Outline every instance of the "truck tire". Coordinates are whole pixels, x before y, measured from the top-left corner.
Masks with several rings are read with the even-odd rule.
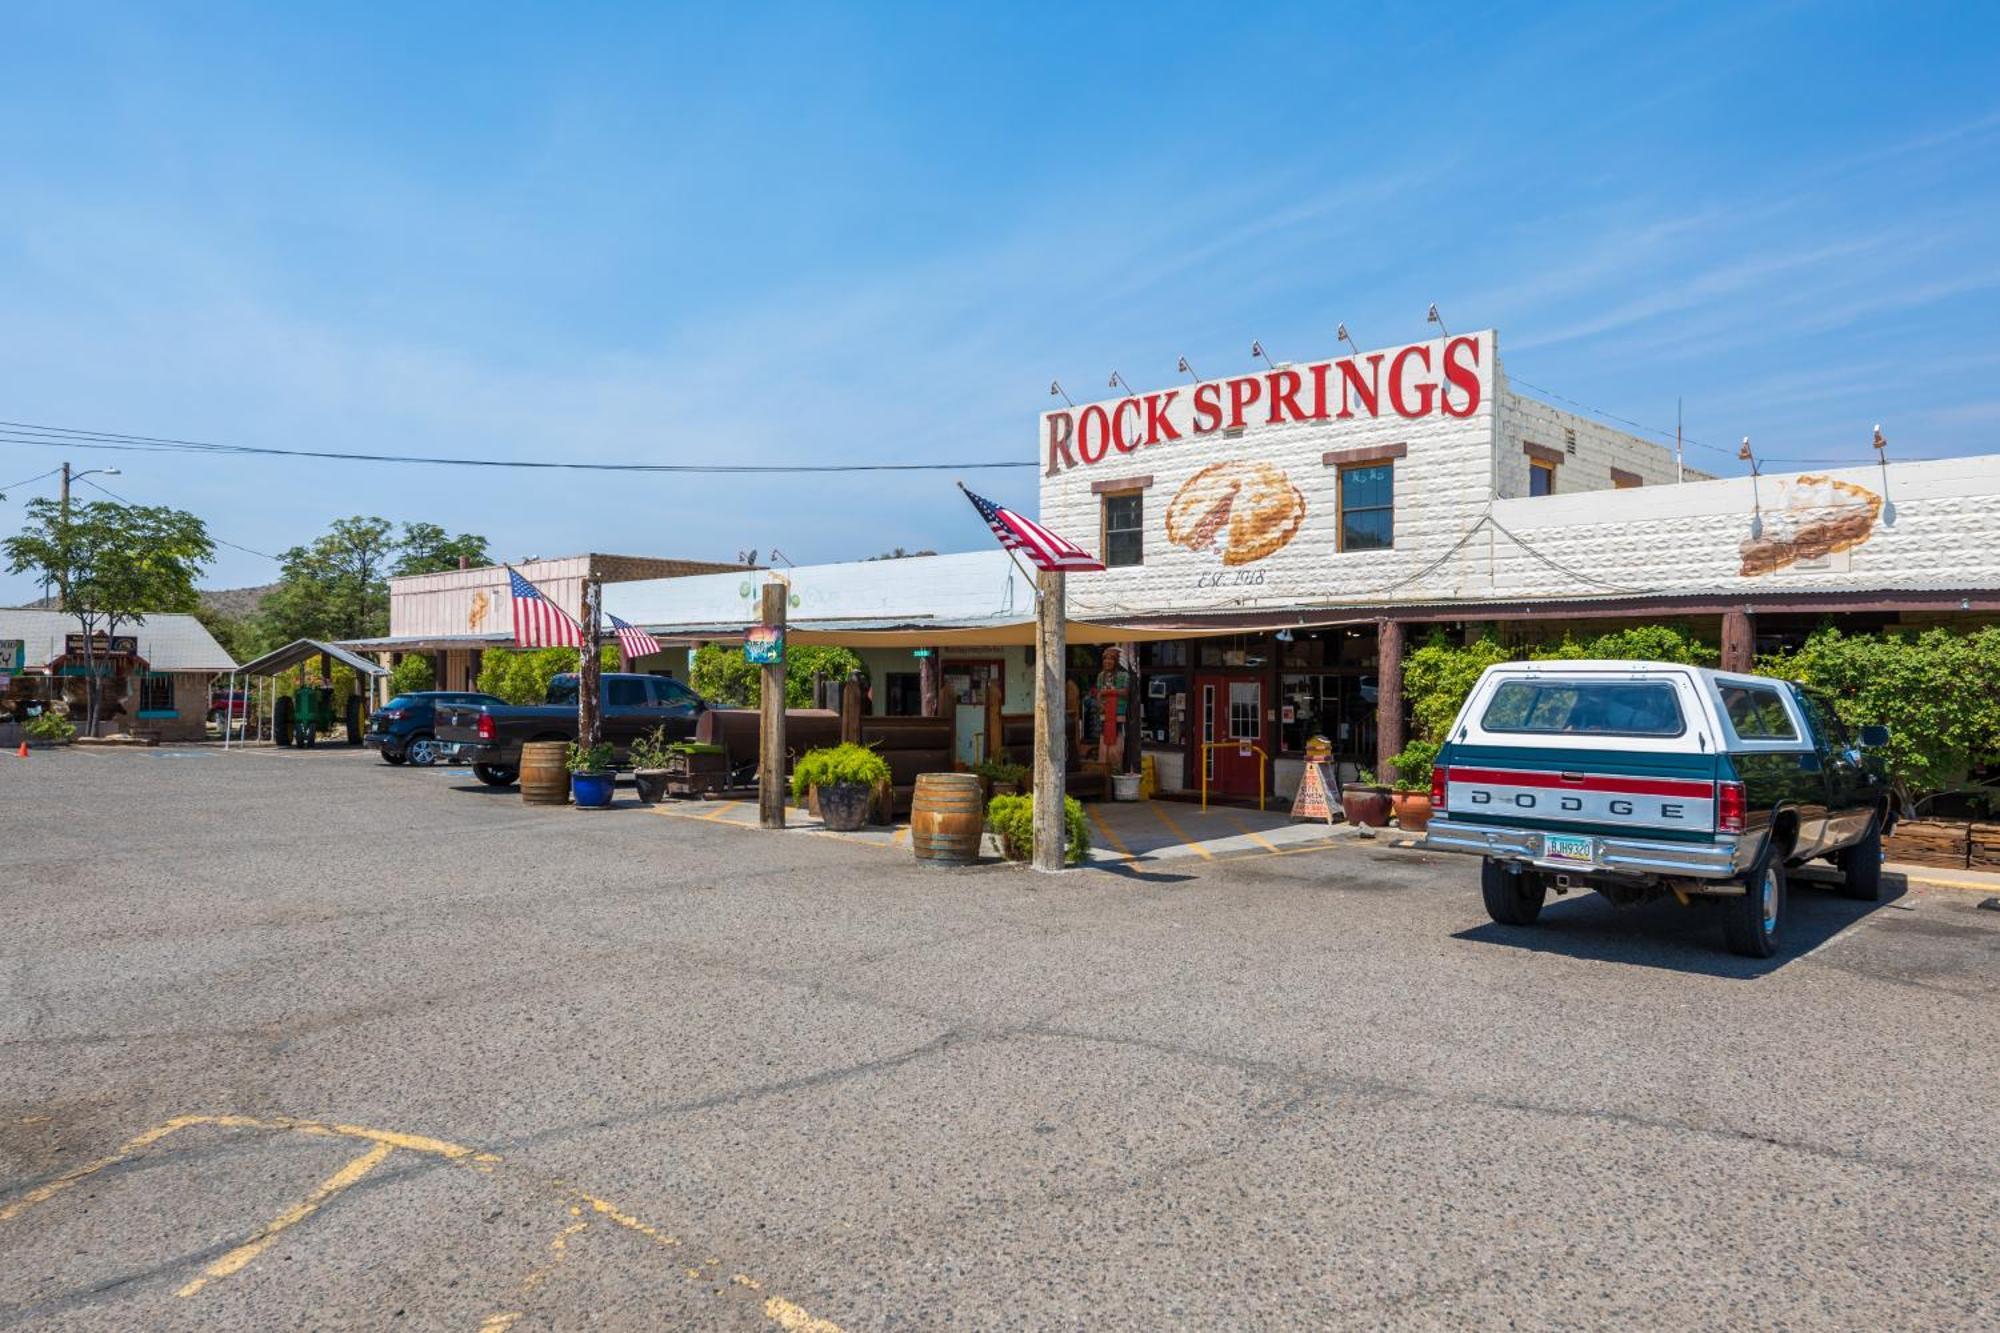
[[[275,702],[273,710],[273,738],[276,745],[289,748],[294,743],[293,724],[293,702],[289,697],[280,696]]]
[[[1777,938],[1787,907],[1787,880],[1782,857],[1768,854],[1763,863],[1743,877],[1746,891],[1741,897],[1723,898],[1725,939],[1731,953],[1744,957],[1769,958],[1777,951]]]
[[[518,770],[511,766],[484,764],[473,764],[473,773],[484,784],[495,787],[504,787],[513,785],[518,777]]]
[[[1872,902],[1879,901],[1881,894],[1882,856],[1882,833],[1879,819],[1871,824],[1870,831],[1864,839],[1837,855],[1837,866],[1844,873],[1840,892],[1843,897],[1857,901]]]
[[[1491,919],[1498,924],[1521,926],[1531,925],[1536,921],[1546,897],[1546,884],[1541,875],[1532,870],[1512,871],[1495,858],[1484,858],[1482,862],[1481,882],[1484,902]]]

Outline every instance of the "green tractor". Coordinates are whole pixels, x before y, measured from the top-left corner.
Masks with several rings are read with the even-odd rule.
[[[332,731],[336,724],[334,689],[330,684],[315,684],[309,679],[303,679],[291,695],[279,697],[275,702],[273,720],[273,740],[279,746],[314,747],[322,733]],[[345,743],[350,746],[360,746],[363,732],[362,698],[357,691],[349,696],[345,713]]]

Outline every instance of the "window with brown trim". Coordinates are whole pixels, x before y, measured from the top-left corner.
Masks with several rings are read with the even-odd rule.
[[[1550,464],[1538,461],[1531,461],[1529,465],[1529,496],[1534,497],[1553,495],[1556,490],[1556,467]]]
[[[1384,463],[1340,467],[1338,473],[1338,523],[1339,551],[1393,549],[1394,520],[1394,463]]]
[[[1106,494],[1102,496],[1102,546],[1105,564],[1109,567],[1137,566],[1143,564],[1143,491],[1133,490],[1125,492]]]
[[[1643,478],[1638,474],[1618,468],[1612,468],[1610,474],[1614,489],[1640,488],[1643,484]]]

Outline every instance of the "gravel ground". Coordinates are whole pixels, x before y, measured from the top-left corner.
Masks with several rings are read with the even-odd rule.
[[[356,752],[43,752],[0,769],[0,1327],[122,1329],[689,1327],[730,1329],[1302,1327],[1994,1327],[2000,1324],[2000,917],[1964,892],[1916,890],[1871,910],[1810,889],[1796,893],[1787,952],[1765,964],[1728,957],[1713,920],[1670,904],[1623,913],[1590,896],[1553,902],[1539,928],[1511,931],[1485,921],[1472,862],[1371,846],[1134,872],[926,871],[899,854],[807,834],[763,835],[621,808],[603,813],[535,809],[446,771],[391,770]]]

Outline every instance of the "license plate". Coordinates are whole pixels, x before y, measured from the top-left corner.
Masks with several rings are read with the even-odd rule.
[[[1544,860],[1590,864],[1595,862],[1595,838],[1581,836],[1553,834],[1544,834]]]

